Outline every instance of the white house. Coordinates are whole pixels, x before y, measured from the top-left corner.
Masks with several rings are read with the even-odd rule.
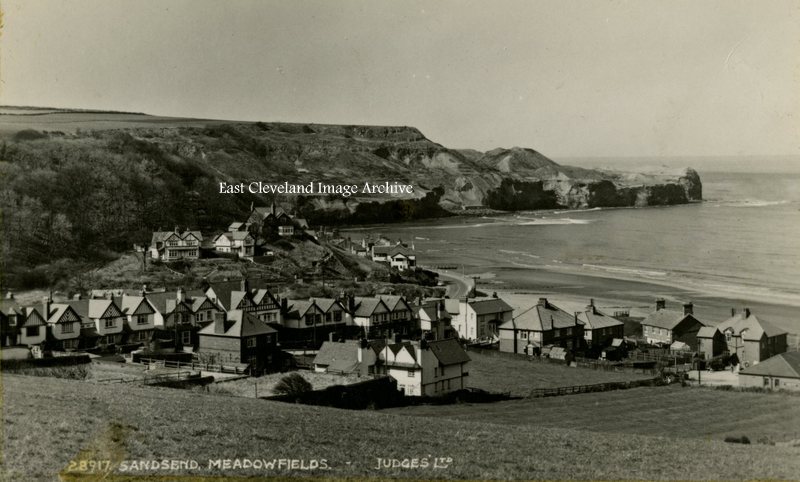
[[[388,256],[390,267],[398,269],[400,271],[411,269],[416,267],[416,255],[412,253],[397,249]]]
[[[214,249],[219,252],[226,253],[233,253],[244,259],[251,259],[254,255],[255,239],[246,231],[230,231],[217,235],[214,239]]]
[[[386,345],[379,354],[377,371],[393,377],[398,382],[398,389],[403,389],[406,396],[435,396],[465,388],[468,372],[469,357],[455,338],[436,341],[406,342]]]
[[[24,314],[20,328],[20,344],[30,346],[39,345],[45,342],[47,331],[47,323],[45,318],[37,308],[33,307],[27,307],[22,309]]]
[[[69,306],[73,308],[81,318],[81,334],[82,348],[91,348],[97,346],[104,346],[121,344],[123,336],[123,331],[126,318],[122,311],[112,299],[91,299],[89,300],[73,300],[68,302]]]
[[[498,327],[504,323],[511,320],[513,316],[513,308],[500,298],[491,297],[487,298],[465,298],[460,300],[457,313],[453,314],[452,325],[460,338],[469,340],[494,341],[498,338]]]
[[[127,325],[129,331],[128,342],[133,343],[143,343],[150,340],[156,326],[155,319],[156,309],[148,300],[144,295],[139,296],[131,295],[124,295],[116,300],[126,318]]]

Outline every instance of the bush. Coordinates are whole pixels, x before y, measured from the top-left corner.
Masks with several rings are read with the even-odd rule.
[[[43,133],[33,129],[25,129],[17,132],[12,138],[16,141],[26,141],[42,139],[49,137]]]
[[[750,444],[751,443],[748,437],[743,435],[743,436],[739,437],[729,436],[725,437],[724,441],[728,443]]]
[[[299,396],[313,389],[312,385],[301,375],[297,373],[293,373],[284,377],[283,377],[273,389],[276,394],[292,396]]]

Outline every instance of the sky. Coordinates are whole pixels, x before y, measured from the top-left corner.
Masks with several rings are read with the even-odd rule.
[[[431,140],[453,148],[531,147],[552,157],[723,156],[800,155],[800,0],[783,1],[691,0],[470,1],[308,0],[274,1],[226,0],[0,0],[4,15],[0,46],[0,104],[121,110],[169,116],[293,122],[416,126]]]

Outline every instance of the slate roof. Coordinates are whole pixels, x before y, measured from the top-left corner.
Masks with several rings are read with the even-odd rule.
[[[464,363],[470,361],[469,356],[456,339],[451,338],[442,340],[428,342],[428,345],[431,351],[436,357],[442,365],[448,365]]]
[[[491,314],[504,312],[513,311],[513,308],[500,298],[486,298],[484,299],[476,299],[468,302],[468,305],[475,311],[477,315]]]
[[[595,309],[590,308],[584,311],[583,311],[578,314],[578,320],[584,324],[587,329],[599,329],[624,325],[624,323]]]
[[[713,338],[718,331],[717,327],[705,326],[700,328],[697,334],[697,338]]]
[[[664,309],[651,312],[646,318],[641,321],[641,324],[671,330],[680,324],[683,320],[689,316],[693,316],[690,314],[686,314],[682,311]]]
[[[328,371],[334,371],[348,373],[355,371],[358,367],[358,352],[360,345],[359,341],[348,340],[342,343],[328,341],[324,342],[313,362],[314,364],[328,367]]]
[[[293,318],[299,319],[309,311],[315,304],[313,300],[287,300],[287,309],[288,311],[287,315],[289,315]]]
[[[57,323],[60,318],[69,310],[76,311],[69,304],[65,303],[56,303],[52,304],[51,303],[49,316],[45,316],[48,323]],[[77,312],[76,314],[80,319],[80,316]]]
[[[741,375],[767,376],[789,378],[800,378],[800,352],[786,352],[772,357],[759,363],[744,369],[738,373]]]
[[[86,300],[73,300],[66,302],[82,317],[86,317],[94,319],[102,318],[105,313],[114,302],[108,299],[90,299]]]
[[[549,302],[543,303],[540,302],[530,309],[522,312],[511,320],[505,322],[498,328],[511,330],[515,328],[524,330],[537,331],[546,331],[576,326],[575,317]],[[582,324],[579,320],[577,324]]]
[[[209,284],[209,288],[212,288],[217,297],[218,304],[225,309],[234,309],[231,306],[231,296],[233,292],[237,291],[241,292],[241,280],[233,280],[235,281],[215,282]],[[248,280],[248,287],[250,290],[263,289],[268,289],[269,287],[267,281],[257,278],[256,279]]]
[[[191,234],[195,237],[200,241],[204,240],[200,231],[186,231],[182,232],[168,231],[155,231],[152,236],[151,245],[155,246],[157,242],[163,242],[173,234],[178,236],[182,240],[186,240]]]
[[[245,231],[230,231],[228,232],[224,232],[219,235],[214,239],[215,243],[218,238],[222,236],[228,237],[227,238],[232,241],[236,241],[245,240],[248,236],[252,238],[249,232]]]
[[[277,333],[277,331],[264,322],[252,315],[241,310],[233,310],[227,313],[227,319],[225,323],[226,329],[224,333],[220,334],[214,332],[215,323],[211,323],[197,333],[204,335],[211,335],[237,338],[248,337],[264,334]]]
[[[0,312],[7,316],[18,314],[23,314],[22,306],[14,300],[2,299],[0,302]]]
[[[242,226],[246,223],[238,222],[233,222],[228,226],[228,230],[233,232],[235,231],[239,231]]]
[[[163,315],[173,312],[178,304],[177,297],[177,292],[163,292],[161,293],[148,293],[146,296],[154,308]],[[191,310],[191,304],[188,302],[184,302],[187,308]]]
[[[329,298],[313,298],[313,300],[320,309],[325,313],[332,309],[339,302],[335,299]]]
[[[736,315],[717,325],[717,329],[724,333],[728,328],[732,328],[735,334],[738,335],[744,330],[748,330],[743,337],[746,340],[760,340],[763,334],[766,334],[768,338],[788,333],[786,331],[779,328],[766,321],[760,320],[752,313],[748,316],[744,313],[737,313]]]
[[[359,297],[355,297],[355,303],[356,305],[354,314],[355,316],[368,317],[372,315],[372,314],[381,303],[386,304],[381,299],[377,298]]]

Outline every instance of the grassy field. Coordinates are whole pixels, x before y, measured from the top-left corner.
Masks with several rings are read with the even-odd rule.
[[[256,398],[256,384],[259,397],[275,395],[273,388],[288,373],[276,373],[257,377],[241,378],[229,381],[223,381],[199,388],[215,394]],[[345,376],[307,371],[298,371],[311,385],[315,391],[334,385],[343,385],[355,383],[365,379],[354,376]]]
[[[631,479],[707,479],[792,478],[800,474],[800,448],[733,444],[699,438],[675,439],[611,433],[601,434],[564,429],[517,424],[515,428],[479,420],[488,406],[471,407],[476,416],[469,420],[401,416],[383,412],[356,412],[166,389],[91,384],[87,382],[5,375],[2,380],[4,429],[3,480],[53,480],[58,473],[66,474],[63,480],[77,480],[82,473],[80,461],[109,461],[109,470],[118,474],[124,460],[129,470],[135,460],[192,460],[198,463],[197,469],[128,471],[129,476],[157,475],[173,478],[180,474],[215,476],[278,475],[348,477],[400,477],[430,479]],[[223,469],[208,465],[210,459],[269,460],[283,458],[323,461],[327,469]],[[377,468],[377,457],[393,459],[440,457],[443,468],[433,468],[431,458],[427,468]],[[94,473],[113,480],[104,467]],[[567,403],[566,397],[555,402]]]
[[[526,396],[535,388],[550,388],[652,378],[652,375],[645,375],[638,373],[606,371],[571,367],[553,363],[530,361],[524,358],[511,358],[499,356],[493,356],[470,351],[469,355],[472,360],[468,367],[469,374],[468,381],[468,386],[475,387],[497,392],[510,392],[515,396]]]
[[[768,394],[729,392],[707,388],[671,386],[663,387],[647,387],[615,391],[512,401],[476,406],[465,405],[445,406],[421,406],[392,409],[392,413],[495,423],[517,427],[530,426],[544,426],[597,432],[722,440],[727,436],[746,436],[754,443],[800,441],[800,397],[778,393]]]

